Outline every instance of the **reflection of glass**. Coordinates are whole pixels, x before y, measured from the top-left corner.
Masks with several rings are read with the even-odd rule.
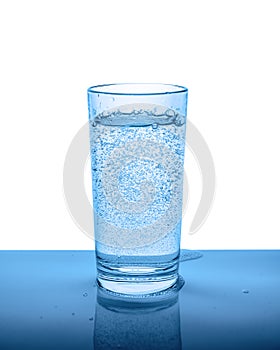
[[[94,349],[101,350],[114,349],[141,350],[145,349],[154,350],[179,350],[182,348],[181,344],[180,323],[179,300],[178,292],[180,288],[178,286],[166,294],[160,294],[142,298],[122,298],[106,292],[102,289],[98,287],[95,318],[94,335]]]
[[[167,289],[176,283],[178,272],[182,211],[183,177],[186,127],[187,91],[186,87],[164,84],[110,84],[88,88],[90,141],[94,214],[94,227],[96,246],[98,281],[101,286],[109,290],[125,294],[145,294]]]

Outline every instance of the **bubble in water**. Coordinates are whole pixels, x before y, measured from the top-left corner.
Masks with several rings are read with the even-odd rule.
[[[168,109],[165,113],[166,115],[170,117],[174,117],[175,115],[175,111],[171,109]]]
[[[242,293],[247,294],[249,294],[249,290],[248,289],[244,289],[243,288]]]
[[[96,116],[98,117],[98,120],[102,120],[102,118],[109,117],[111,114],[111,112],[107,110],[103,111],[100,115]]]
[[[175,125],[178,126],[182,126],[184,124],[184,120],[182,116],[178,115],[177,116],[175,120]]]
[[[85,292],[83,295],[83,297],[87,297],[88,295],[89,294]]]
[[[92,133],[93,184],[95,205],[98,214],[99,226],[103,228],[96,237],[98,241],[111,247],[126,248],[139,248],[149,245],[153,250],[152,245],[164,238],[171,245],[175,244],[178,223],[181,218],[182,186],[182,178],[184,155],[184,129],[175,127],[175,120],[178,116],[178,112],[164,106],[143,103],[119,106],[115,108],[104,111],[93,119],[99,126]],[[185,117],[181,118],[185,123]]]
[[[93,317],[91,317],[90,316],[89,321],[93,321]]]

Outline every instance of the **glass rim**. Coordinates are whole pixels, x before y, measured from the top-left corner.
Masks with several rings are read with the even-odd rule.
[[[147,96],[160,95],[173,94],[184,93],[188,92],[188,88],[180,85],[160,83],[112,83],[108,84],[104,84],[92,86],[87,89],[88,93],[97,94],[115,95],[130,96]],[[136,88],[143,87],[144,89],[148,87],[151,88],[151,91],[133,91],[133,89],[130,91],[124,91],[120,90],[114,91],[114,88],[122,88],[120,87],[129,88],[127,87]],[[155,89],[160,87],[161,91]],[[153,88],[154,86],[154,90],[152,90]]]

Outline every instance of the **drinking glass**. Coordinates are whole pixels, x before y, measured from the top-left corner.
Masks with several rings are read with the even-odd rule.
[[[178,276],[178,269],[182,214],[182,208],[187,99],[188,89],[182,86],[165,84],[130,84],[109,84],[90,87],[88,91],[88,98],[93,199],[95,246],[97,266],[97,281],[101,287],[122,294],[143,294],[152,293],[167,289],[175,284]]]

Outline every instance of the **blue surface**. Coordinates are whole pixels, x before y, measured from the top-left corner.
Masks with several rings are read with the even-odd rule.
[[[0,349],[124,349],[280,349],[280,251],[203,251],[202,258],[181,263],[180,272],[186,282],[179,293],[171,293],[165,300],[122,303],[109,296],[104,299],[95,284],[95,259],[94,252],[84,251],[1,251],[0,256]]]

